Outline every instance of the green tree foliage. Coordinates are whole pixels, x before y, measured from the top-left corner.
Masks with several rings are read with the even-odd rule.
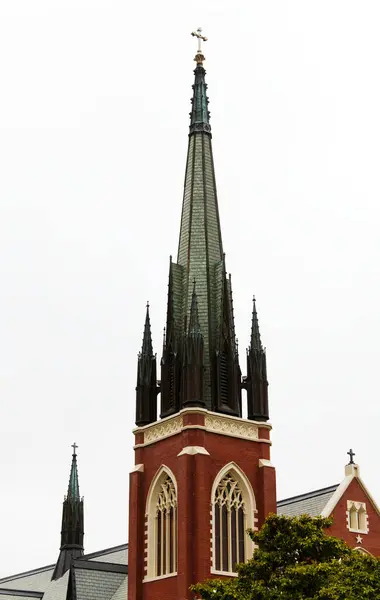
[[[289,518],[284,516],[270,515],[259,532],[249,532],[250,537],[258,547],[252,559],[237,567],[238,576],[230,579],[212,580],[193,586],[192,590],[202,600],[380,600],[380,560],[369,556],[348,547],[343,541],[326,534],[324,530],[331,525],[332,521],[321,517],[312,518],[305,515],[297,518]]]

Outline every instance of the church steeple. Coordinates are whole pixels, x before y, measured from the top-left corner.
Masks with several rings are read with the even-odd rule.
[[[143,338],[141,351],[138,356],[137,382],[136,391],[136,425],[141,426],[156,421],[157,417],[157,390],[156,363],[156,357],[153,352],[153,346],[152,341],[149,308],[149,302],[146,308],[146,313]]]
[[[84,529],[83,499],[80,498],[76,449],[78,445],[72,444],[73,450],[71,467],[67,495],[64,500],[63,505],[60,553],[53,574],[52,579],[59,579],[70,567],[72,560],[83,555],[84,549],[83,545]]]
[[[247,390],[248,416],[249,419],[260,421],[266,421],[269,419],[268,396],[268,385],[267,376],[266,357],[265,350],[262,345],[261,339],[255,297],[253,299],[252,324],[250,345],[247,352],[247,376],[243,385]]]
[[[157,385],[160,395],[160,420],[154,423],[149,394],[154,382],[148,378],[137,399],[141,427],[135,428],[135,465],[130,475],[128,566],[128,599],[136,600],[161,597],[171,600],[189,597],[189,590],[194,583],[212,578],[219,572],[233,576],[236,563],[250,558],[255,548],[244,531],[255,523],[259,529],[268,514],[276,511],[275,471],[270,461],[270,424],[263,422],[267,419],[266,372],[265,354],[261,344],[255,304],[253,313],[251,343],[248,359],[248,377],[242,381],[234,322],[231,277],[227,271],[220,224],[204,61],[201,42],[206,40],[199,29],[191,35],[198,38],[192,102],[177,259],[170,258],[166,321],[161,362],[161,377]],[[220,505],[231,487],[238,493],[221,518]],[[259,423],[242,418],[242,387],[248,389],[248,419],[259,419]],[[207,543],[194,533],[207,531]],[[257,504],[250,502],[254,488]],[[210,500],[213,506],[210,532]],[[143,354],[151,357],[151,348]],[[139,357],[139,369],[142,361],[143,351]]]
[[[161,416],[167,416],[185,405],[184,384],[177,384],[183,375],[185,345],[188,341],[188,326],[193,298],[193,281],[196,280],[196,294],[199,329],[202,335],[203,352],[202,397],[200,401],[206,408],[239,416],[241,412],[240,405],[240,384],[235,386],[235,341],[230,284],[226,276],[218,204],[207,96],[206,72],[203,66],[204,57],[200,45],[201,40],[206,40],[199,30],[193,33],[199,41],[194,78],[189,137],[177,262],[170,265],[167,327],[171,329],[172,350],[169,369],[167,356],[163,357],[164,369],[162,373]]]
[[[182,410],[185,406],[192,405],[233,416],[242,417],[241,394],[242,387],[247,387],[247,378],[242,383],[234,324],[231,279],[227,274],[223,249],[218,203],[207,92],[206,73],[203,64],[205,59],[200,43],[207,40],[199,29],[191,34],[198,39],[198,49],[195,59],[194,79],[182,208],[177,260],[170,260],[166,328],[161,364],[161,381],[157,387],[155,364],[147,333],[146,350],[139,355],[136,420],[136,425],[147,425],[156,419],[156,395],[159,390],[161,404],[160,417],[165,418]],[[258,328],[256,308],[254,307],[249,373],[250,379],[266,374],[265,353],[262,348]],[[267,419],[267,397],[264,385],[258,399],[258,392],[249,391],[249,418]],[[197,330],[197,336],[188,328],[195,323]],[[192,288],[196,280],[196,293]]]

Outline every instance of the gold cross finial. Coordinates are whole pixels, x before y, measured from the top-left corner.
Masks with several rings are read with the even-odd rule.
[[[205,58],[202,52],[202,41],[207,42],[208,38],[202,35],[202,30],[200,27],[196,30],[191,33],[192,36],[197,38],[198,40],[198,46],[197,53],[194,60],[199,64],[202,65],[203,61]]]

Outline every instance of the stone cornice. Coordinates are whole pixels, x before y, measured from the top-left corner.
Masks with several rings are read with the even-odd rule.
[[[271,426],[268,422],[264,423],[208,411],[200,408],[187,408],[175,414],[143,427],[134,428],[133,433],[136,435],[143,434],[144,441],[135,445],[135,448],[143,447],[154,443],[171,436],[176,435],[185,430],[190,429],[202,429],[212,433],[252,441],[270,444],[270,440],[260,437],[260,429],[271,430]],[[191,417],[198,415],[203,417],[203,423],[191,423]]]

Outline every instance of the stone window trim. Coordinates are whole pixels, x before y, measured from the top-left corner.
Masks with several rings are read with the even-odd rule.
[[[244,537],[244,561],[252,557],[255,546],[247,533],[247,529],[257,530],[257,513],[255,496],[248,478],[236,463],[232,462],[224,466],[215,478],[212,488],[211,495],[211,509],[210,513],[211,537],[211,554],[212,562],[211,573],[217,575],[236,576],[236,572],[233,570],[230,541],[228,541],[228,570],[223,569],[222,560],[216,558],[217,550],[215,504],[220,501],[220,493],[224,484],[227,483],[226,478],[229,476],[235,485],[235,489],[239,495],[238,505],[243,509],[244,517],[243,533]],[[236,502],[236,498],[231,498],[232,502]],[[221,552],[220,545],[217,551]]]
[[[369,530],[368,521],[368,515],[366,507],[366,503],[349,500],[347,502],[347,509],[346,513],[347,521],[347,527],[350,532],[364,534],[368,534]]]
[[[177,483],[173,473],[166,465],[162,465],[151,482],[148,493],[146,504],[146,521],[147,525],[146,548],[146,569],[144,579],[145,582],[171,577],[177,575],[177,542],[178,538],[177,527],[177,500],[178,496],[177,487]],[[161,526],[158,533],[159,520],[167,510],[171,512],[171,522],[168,528]],[[166,545],[165,554],[165,567],[164,567],[162,551],[163,538],[159,539],[160,534],[164,536]],[[161,557],[158,556],[159,548],[159,544],[161,544]]]
[[[369,551],[364,548],[360,546],[358,546],[353,549],[359,552],[364,555],[372,557],[373,556]]]

